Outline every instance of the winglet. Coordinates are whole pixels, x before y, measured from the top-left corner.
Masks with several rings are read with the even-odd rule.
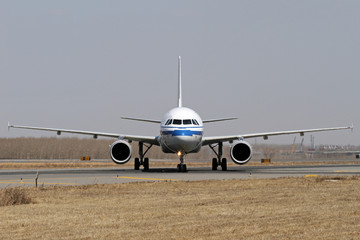
[[[11,126],[9,120],[8,123],[8,131],[10,131]]]
[[[351,131],[352,133],[353,131],[354,126],[352,122],[350,127]]]
[[[181,73],[181,56],[179,56],[178,59],[178,107],[182,107],[182,94]]]

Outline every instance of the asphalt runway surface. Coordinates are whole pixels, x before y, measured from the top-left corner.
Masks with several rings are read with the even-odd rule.
[[[268,178],[291,177],[346,176],[356,176],[360,175],[360,164],[351,165],[347,164],[341,165],[335,164],[333,165],[314,165],[292,166],[274,166],[270,165],[258,166],[243,166],[229,167],[227,171],[212,171],[210,167],[188,168],[188,172],[177,172],[177,168],[154,168],[147,171],[128,169],[107,168],[59,169],[43,169],[38,171],[38,186],[69,186],[93,184],[107,184],[118,183],[141,182],[166,181],[187,181],[210,180],[237,179]],[[37,170],[0,170],[0,188],[20,186],[35,186],[35,179],[37,174]]]

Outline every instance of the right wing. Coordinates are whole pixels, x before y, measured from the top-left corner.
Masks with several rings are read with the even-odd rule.
[[[204,139],[202,145],[207,145],[222,142],[231,142],[236,140],[240,140],[248,138],[262,137],[266,140],[270,136],[282,135],[295,134],[299,134],[302,136],[306,133],[312,132],[331,131],[338,130],[353,129],[353,126],[348,126],[346,127],[322,128],[314,129],[299,130],[285,131],[272,132],[258,133],[251,134],[235,135],[228,136],[208,137],[204,137]]]
[[[104,137],[110,137],[115,138],[132,141],[141,142],[147,143],[155,145],[159,145],[158,137],[146,136],[129,135],[123,134],[113,133],[95,132],[91,131],[75,130],[65,129],[55,128],[51,128],[37,127],[29,126],[11,125],[8,122],[8,129],[13,128],[17,128],[34,130],[47,131],[57,132],[57,135],[61,135],[62,132],[68,133],[79,134],[88,135],[92,135],[95,139],[99,136]]]

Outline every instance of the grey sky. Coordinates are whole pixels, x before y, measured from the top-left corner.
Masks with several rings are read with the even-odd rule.
[[[146,135],[159,135],[159,125],[121,120],[121,116],[158,119],[177,103],[177,56],[182,55],[183,79],[183,105],[195,109],[203,119],[227,117],[240,117],[236,121],[208,124],[205,129],[205,135],[222,135],[311,128],[343,126],[353,122],[355,126],[353,134],[349,131],[314,134],[316,143],[359,145],[360,129],[359,93],[360,85],[360,1],[237,1],[156,1],[0,1],[0,137],[35,136],[53,136],[55,134],[16,129],[7,132],[7,121],[18,124]],[[268,143],[292,143],[294,136],[271,137]],[[305,135],[306,144],[310,139],[309,135]]]

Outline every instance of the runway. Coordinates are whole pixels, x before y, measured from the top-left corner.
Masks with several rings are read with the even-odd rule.
[[[189,168],[187,172],[183,173],[177,172],[176,168],[155,168],[148,171],[136,171],[132,169],[103,168],[63,169],[48,169],[38,170],[38,186],[48,186],[52,185],[57,186],[69,186],[93,184],[110,184],[117,183],[165,181],[187,181],[210,180],[237,179],[268,178],[291,177],[314,177],[327,175],[330,176],[356,176],[360,175],[360,164],[352,165],[345,164],[343,165],[333,164],[335,165],[314,165],[292,166],[274,166],[270,165],[264,166],[245,166],[231,167],[226,171],[212,171],[209,167]],[[0,170],[0,188],[20,186],[34,186],[37,170]]]

